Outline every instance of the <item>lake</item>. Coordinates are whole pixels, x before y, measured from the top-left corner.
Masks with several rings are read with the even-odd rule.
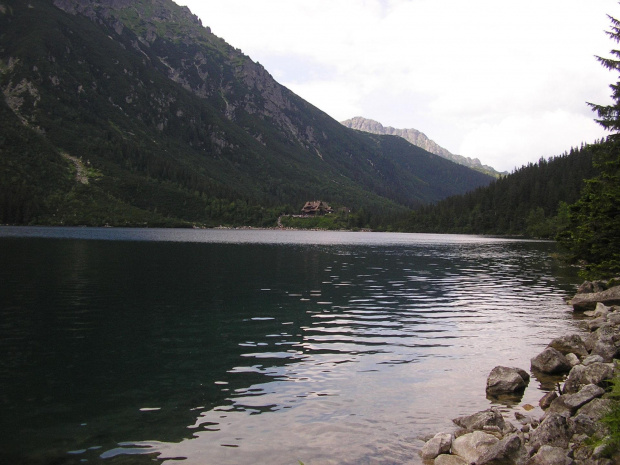
[[[564,299],[574,293],[578,279],[552,257],[556,246],[553,242],[512,240],[476,236],[300,231],[0,227],[0,462],[32,464],[299,464],[417,464],[424,439],[442,430],[453,430],[452,418],[499,405],[508,418],[528,403],[536,406],[546,387],[534,377],[522,399],[511,405],[485,398],[486,377],[495,365],[519,366],[529,371],[530,361],[555,336],[581,331]]]

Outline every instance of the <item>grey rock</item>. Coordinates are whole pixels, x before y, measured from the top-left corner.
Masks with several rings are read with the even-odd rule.
[[[544,445],[548,445],[566,449],[568,446],[571,435],[572,436],[568,422],[566,417],[556,413],[552,413],[547,415],[540,425],[531,433],[530,440],[530,445],[534,451],[538,451],[538,449]]]
[[[517,434],[512,434],[507,436],[495,444],[489,447],[479,458],[475,463],[478,465],[521,465],[525,464],[529,456],[528,452],[521,437]]]
[[[616,326],[620,326],[620,312],[615,311],[613,312],[608,314],[607,319],[608,323],[613,326],[618,327]]]
[[[604,362],[608,363],[613,361],[616,357],[618,353],[618,349],[613,342],[600,340],[595,345],[592,350],[591,355],[598,355],[602,358]]]
[[[594,399],[602,396],[606,391],[599,386],[592,384],[585,386],[576,393],[563,395],[555,399],[548,408],[547,413],[557,413],[561,414],[566,413],[572,415],[580,408]]]
[[[565,355],[571,366],[575,366],[581,363],[579,358],[576,354],[572,353],[569,353]]]
[[[551,391],[547,393],[540,399],[539,404],[539,406],[544,410],[548,409],[552,402],[557,398],[558,398],[558,394],[554,391]]]
[[[463,458],[456,455],[446,455],[444,454],[437,457],[434,462],[434,465],[469,465],[469,463]]]
[[[596,293],[601,292],[607,289],[606,283],[602,281],[584,281],[577,290],[577,294],[583,294]]]
[[[565,394],[576,393],[584,386],[591,384],[595,384],[604,387],[606,380],[610,379],[613,375],[613,365],[605,363],[596,362],[586,366],[582,365],[578,365],[572,368],[564,384],[563,391]]]
[[[492,446],[499,442],[499,439],[492,435],[481,431],[474,431],[474,432],[466,434],[455,439],[452,444],[452,453],[461,457],[469,463],[477,462],[480,457]]]
[[[595,309],[598,302],[600,302],[608,306],[620,304],[620,286],[616,286],[600,292],[584,293],[575,295],[571,302],[572,305],[575,311],[586,311]]]
[[[493,408],[472,414],[472,415],[459,417],[452,420],[456,425],[468,431],[483,430],[486,428],[496,426],[503,432],[507,427],[505,420],[499,411]]]
[[[603,436],[608,433],[605,426],[587,415],[582,414],[578,414],[568,420],[571,429],[574,433],[573,442],[579,443],[588,438],[597,435]]]
[[[582,362],[583,366],[588,366],[594,363],[602,363],[605,361],[604,360],[601,356],[597,355],[589,355],[589,356],[585,358]]]
[[[534,456],[531,457],[527,463],[527,465],[571,465],[575,462],[571,458],[567,456],[567,451],[561,448],[551,446],[547,445],[543,445]]]
[[[600,317],[599,318],[595,318],[591,320],[587,323],[588,328],[590,331],[594,331],[604,326],[608,325],[608,322],[606,318]]]
[[[431,439],[425,443],[421,450],[420,456],[424,459],[434,459],[438,456],[442,454],[446,454],[450,452],[451,445],[453,440],[453,435],[449,433],[438,433]]]
[[[502,366],[497,366],[492,370],[487,379],[486,392],[490,395],[497,395],[521,392],[526,388],[529,382],[530,378],[529,374],[522,369]]]
[[[603,416],[609,412],[613,405],[613,401],[607,398],[603,399],[601,398],[597,398],[586,404],[577,411],[577,415],[584,415],[596,421],[600,420]]]
[[[610,307],[608,307],[601,302],[598,302],[595,308],[593,317],[597,318],[601,317],[602,318],[607,318],[608,315],[610,311]]]
[[[550,342],[548,346],[553,348],[565,355],[572,353],[576,355],[581,358],[588,356],[588,351],[585,346],[583,339],[578,334],[571,334],[573,335],[562,336],[554,339]]]
[[[531,366],[532,370],[536,370],[546,374],[557,374],[567,372],[571,369],[570,363],[562,353],[551,347],[547,347],[537,356],[531,359]]]

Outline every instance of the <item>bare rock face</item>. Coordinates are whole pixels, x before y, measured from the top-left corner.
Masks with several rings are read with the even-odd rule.
[[[501,366],[496,366],[491,372],[487,380],[486,391],[488,395],[494,396],[506,394],[510,394],[524,391],[528,384],[530,379],[530,377],[528,373],[521,369]]]
[[[567,372],[571,370],[571,365],[568,359],[559,351],[551,347],[547,347],[537,356],[531,359],[531,366],[532,370],[536,370],[546,374],[557,374]]]

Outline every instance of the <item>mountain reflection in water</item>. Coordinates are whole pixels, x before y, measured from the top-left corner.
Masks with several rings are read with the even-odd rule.
[[[2,455],[24,461],[66,458],[71,463],[149,463],[182,460],[184,464],[293,463],[420,463],[417,453],[424,436],[451,427],[450,418],[490,407],[484,393],[487,374],[498,364],[529,368],[529,361],[552,337],[575,329],[575,324],[563,298],[574,290],[575,278],[551,259],[554,243],[476,237],[403,234],[264,231],[125,230],[64,228],[0,228],[0,386]],[[521,403],[536,404],[541,393],[534,378]]]

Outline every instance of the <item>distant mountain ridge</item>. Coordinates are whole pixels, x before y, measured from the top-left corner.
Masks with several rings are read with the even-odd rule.
[[[471,158],[453,154],[430,139],[423,133],[415,129],[397,129],[389,126],[385,127],[380,122],[362,117],[358,116],[341,122],[345,126],[350,128],[375,134],[393,135],[401,137],[413,144],[424,149],[431,153],[435,154],[459,164],[496,177],[502,174],[508,174],[498,172],[493,168],[487,165],[483,165],[478,158]]]
[[[0,162],[0,223],[148,225],[186,222],[207,225],[232,224],[273,225],[279,211],[299,211],[306,201],[318,199],[358,211],[386,214],[433,202],[489,184],[493,178],[444,159],[397,138],[350,130],[275,81],[266,69],[212,33],[189,9],[167,0],[0,0]],[[76,182],[76,166],[84,166],[85,179],[90,182]]]

